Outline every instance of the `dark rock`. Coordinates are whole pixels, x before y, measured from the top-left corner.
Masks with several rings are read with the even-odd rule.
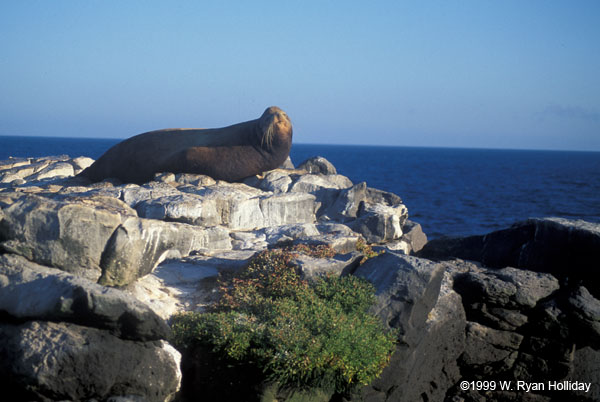
[[[403,233],[402,238],[410,247],[409,254],[414,254],[420,251],[425,245],[428,241],[427,237],[423,231],[421,225],[417,223],[410,220],[406,220],[402,228]]]
[[[577,329],[575,332],[579,340],[578,345],[581,347],[589,345],[593,347],[597,350],[600,349],[600,301],[594,298],[584,286],[579,286],[568,299],[568,303],[570,307],[569,312],[573,319],[574,325]]]
[[[558,280],[551,275],[508,267],[498,270],[489,269],[479,272],[473,271],[458,276],[455,280],[455,288],[463,297],[466,303],[483,302],[496,306],[515,309],[529,309],[535,307],[538,302],[551,294],[559,288]]]
[[[442,401],[448,389],[460,379],[460,373],[457,363],[458,358],[464,350],[465,338],[465,314],[461,304],[461,298],[452,288],[450,276],[444,275],[437,302],[428,315],[419,338],[414,336],[410,344],[402,343],[398,345],[389,364],[383,371],[379,378],[363,390],[362,395],[364,401],[379,400],[384,401]]]
[[[389,206],[397,206],[403,203],[401,198],[397,195],[390,192],[368,187],[367,190],[367,202],[374,204],[383,204]]]
[[[67,400],[74,401],[95,399],[104,400],[109,397],[123,395],[136,395],[148,402],[163,402],[172,398],[177,391],[179,382],[178,353],[169,346],[161,343],[143,343],[123,340],[97,329],[78,326],[73,324],[32,321],[20,325],[0,324],[0,380],[4,395],[16,394],[31,400]]]
[[[443,237],[430,240],[420,251],[416,253],[416,256],[435,260],[442,260],[454,258],[458,258],[466,260],[477,261],[481,261],[481,251],[483,247],[483,236],[470,236],[466,237]]]
[[[600,401],[600,350],[585,347],[577,350],[574,352],[572,364],[573,368],[569,376],[566,378],[567,380],[591,383],[590,393],[578,392],[573,393],[583,399],[578,399],[576,400],[587,401]]]
[[[464,353],[461,357],[461,365],[468,367],[468,370],[462,369],[475,378],[481,379],[493,377],[500,378],[499,375],[504,373],[511,369],[515,362],[518,355],[519,347],[523,339],[522,335],[509,331],[496,330],[474,322],[467,323],[466,340],[466,348]]]
[[[445,266],[426,260],[394,253],[386,252],[374,258],[369,259],[355,271],[354,275],[365,279],[374,284],[376,289],[377,303],[374,311],[383,321],[388,328],[398,329],[403,342],[412,343],[420,336],[428,315],[431,310],[437,302]]]
[[[473,236],[460,239],[444,238],[430,241],[418,255],[425,258],[444,259],[454,257],[478,261],[487,266],[499,268],[509,266],[528,269],[535,271],[551,273],[559,279],[568,278],[572,281],[580,280],[596,298],[600,298],[600,269],[594,269],[600,259],[600,225],[579,220],[570,220],[559,218],[537,218],[514,224],[511,228],[492,232],[484,236]]]

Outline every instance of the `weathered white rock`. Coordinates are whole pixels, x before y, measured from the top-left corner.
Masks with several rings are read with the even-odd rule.
[[[352,229],[364,236],[368,243],[380,243],[400,239],[403,233],[401,227],[408,215],[406,207],[402,204],[395,206],[389,206],[382,204],[363,203],[358,218],[352,223]]]
[[[270,244],[282,243],[319,235],[320,233],[316,226],[311,223],[306,223],[304,224],[290,224],[272,227],[268,227],[263,230],[266,237],[266,241]]]
[[[83,157],[78,157],[71,160],[70,163],[72,164],[74,168],[75,174],[77,174],[93,164],[94,162],[95,161],[91,158],[81,156]]]
[[[166,339],[169,330],[164,321],[155,314],[148,306],[117,289],[107,288],[87,280],[56,269],[45,267],[31,262],[20,256],[6,254],[0,256],[0,311],[20,320],[38,320],[67,321],[110,331],[114,335],[124,339],[143,340]]]
[[[211,226],[218,225],[222,223],[219,215],[217,211],[215,200],[204,200],[200,197],[193,194],[178,193],[173,195],[141,201],[135,207],[139,215],[146,218],[187,223],[202,226]]]
[[[47,179],[48,178],[63,177],[74,176],[74,169],[72,164],[65,162],[59,162],[57,163],[52,163],[35,174],[32,175],[26,178],[31,181]]]
[[[308,173],[315,174],[333,175],[337,174],[336,169],[333,164],[323,157],[321,156],[316,156],[311,158],[310,158],[303,162],[298,166],[298,169],[302,169],[307,171]]]
[[[141,278],[128,287],[128,292],[132,293],[136,298],[147,303],[154,312],[165,319],[169,319],[175,313],[186,311],[201,311],[215,301],[217,288],[216,279],[219,273],[227,271],[234,272],[244,267],[256,252],[252,250],[247,251],[230,251],[212,252],[213,255],[205,255],[191,256],[182,260],[168,260],[159,265],[152,273]]]
[[[261,180],[257,187],[263,190],[276,193],[283,193],[287,192],[292,181],[289,173],[283,172],[279,170],[275,170],[277,171],[272,171],[266,174],[263,180]]]
[[[211,186],[217,183],[213,178],[205,175],[184,173],[180,173],[175,175],[175,182],[182,185],[190,185],[198,187],[205,186]]]
[[[0,173],[0,183],[10,183],[16,180],[25,178],[32,175],[37,172],[49,165],[49,162],[42,162],[33,164],[21,165],[5,170]]]
[[[102,257],[102,276],[99,280],[102,284],[114,286],[123,286],[151,272],[155,266],[168,256],[176,255],[180,257],[186,256],[192,252],[207,248],[214,249],[232,249],[228,231],[221,227],[200,228],[190,225],[178,223],[169,223],[156,220],[129,218],[124,221],[115,231],[107,245]]]
[[[162,182],[150,182],[141,186],[134,184],[128,184],[117,187],[121,193],[120,198],[132,208],[136,208],[140,203],[173,196],[181,195],[181,192],[169,184]]]
[[[215,213],[214,217],[220,225],[236,230],[248,230],[256,228],[263,227],[264,218],[263,213],[260,207],[260,197],[264,193],[259,190],[240,183],[234,184],[225,184],[199,188],[194,193],[201,197],[203,204],[211,205]]]
[[[366,201],[367,187],[365,181],[340,191],[334,202],[324,210],[323,215],[326,215],[330,219],[343,222],[356,218],[361,204]]]
[[[75,197],[58,201],[34,195],[24,195],[3,210],[4,214],[3,224],[0,228],[0,235],[4,240],[0,245],[6,250],[23,256],[37,263],[58,268],[94,281],[101,276],[101,257],[107,243],[114,231],[122,222],[124,218],[137,215],[127,205],[116,199],[105,197],[79,198]]]
[[[254,231],[250,232],[234,232],[230,233],[232,248],[235,250],[261,250],[267,247],[268,245],[265,234],[259,232]]]
[[[315,196],[308,194],[275,194],[271,196],[260,197],[260,206],[264,219],[260,227],[266,227],[279,226],[288,224],[305,223],[314,223],[316,219],[315,214]]]

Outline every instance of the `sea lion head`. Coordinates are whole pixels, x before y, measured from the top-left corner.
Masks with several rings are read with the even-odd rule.
[[[281,143],[291,143],[292,131],[292,125],[291,121],[286,113],[278,107],[272,106],[265,110],[259,120],[258,124],[259,128],[258,133],[260,143],[262,148],[271,151],[274,145]]]

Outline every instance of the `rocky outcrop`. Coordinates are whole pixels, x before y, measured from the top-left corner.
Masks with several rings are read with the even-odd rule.
[[[351,181],[320,156],[295,168],[291,165],[233,184],[199,175],[163,173],[141,186],[110,180],[94,184],[72,176],[93,162],[87,158],[61,158],[16,159],[0,162],[0,382],[22,400],[98,400],[166,401],[176,398],[181,383],[180,356],[167,342],[169,317],[181,311],[202,311],[218,300],[218,278],[241,269],[257,253],[269,247],[285,247],[298,244],[330,246],[338,254],[321,258],[300,254],[293,262],[306,280],[319,275],[356,275],[374,283],[378,302],[373,310],[398,337],[397,349],[379,378],[348,399],[374,401],[527,401],[598,400],[600,396],[600,293],[597,264],[600,251],[600,225],[554,218],[532,219],[483,236],[428,241],[419,224],[408,220],[408,212],[399,196]],[[554,392],[548,389],[548,381],[591,383],[587,392],[572,390]],[[475,381],[511,382],[509,388],[486,392]],[[518,380],[528,384],[546,384],[546,389],[521,389]]]
[[[93,184],[72,176],[94,162],[88,158],[61,158],[13,159],[0,163],[0,333],[0,369],[5,387],[27,399],[56,400],[107,400],[120,397],[148,401],[173,399],[180,385],[179,354],[164,341],[168,336],[167,320],[178,311],[200,311],[216,301],[217,276],[242,268],[254,254],[268,247],[300,243],[331,246],[339,254],[327,260],[299,255],[295,263],[305,278],[328,273],[346,274],[355,270],[364,257],[356,250],[359,239],[366,237],[384,247],[390,239],[400,241],[407,213],[399,197],[368,188],[365,182],[355,185],[322,157],[309,161],[299,169],[278,169],[240,183],[221,182],[201,175],[163,173],[144,185],[124,184],[112,179]]]
[[[454,289],[461,297],[466,316],[466,328],[465,349],[458,362],[463,381],[490,380],[511,382],[513,388],[491,396],[480,390],[461,390],[458,383],[447,392],[446,398],[469,400],[519,400],[554,401],[568,400],[589,401],[597,400],[599,394],[597,369],[600,365],[598,340],[600,312],[600,302],[594,294],[598,292],[598,272],[597,267],[600,225],[555,218],[546,218],[518,223],[507,229],[480,236],[456,239],[444,238],[430,242],[417,254],[447,263],[454,280]],[[561,391],[551,389],[550,382],[564,384],[566,380],[569,388]],[[525,393],[525,384],[543,384]],[[470,258],[473,262],[458,261],[455,257]],[[588,386],[587,391],[576,390],[575,381],[580,388]]]
[[[173,399],[178,391],[181,378],[179,367],[180,354],[163,340],[168,337],[169,329],[164,320],[145,304],[126,293],[117,289],[104,287],[88,280],[57,269],[41,266],[13,254],[5,254],[0,256],[0,380],[6,395],[12,395],[13,400],[105,400],[117,396],[129,396],[146,401],[164,401]]]
[[[493,232],[486,235],[463,238],[440,238],[429,243],[418,255],[436,259],[453,257],[478,261],[489,267],[514,267],[553,274],[557,278],[571,278],[571,280],[581,280],[587,283],[592,293],[600,298],[600,278],[598,270],[590,268],[590,263],[600,259],[600,227],[596,224],[578,220],[574,221],[561,218],[536,218],[514,224],[509,228]]]

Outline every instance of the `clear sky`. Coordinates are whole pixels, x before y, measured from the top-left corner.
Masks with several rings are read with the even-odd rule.
[[[141,132],[168,127],[218,127],[259,117],[267,106],[278,105],[288,112],[294,124],[294,142],[311,143],[594,150],[600,150],[600,1],[504,1],[278,1],[4,1],[0,3],[0,135],[27,135],[125,138]]]

